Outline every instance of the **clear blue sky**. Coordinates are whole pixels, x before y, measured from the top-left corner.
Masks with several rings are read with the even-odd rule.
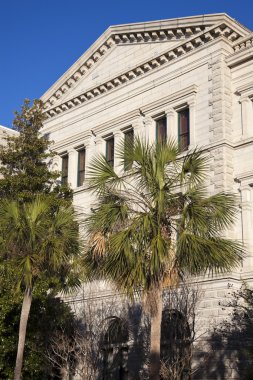
[[[0,38],[0,124],[11,127],[12,123],[14,110],[19,109],[24,98],[34,99],[40,97],[82,54],[103,32],[109,25],[133,22],[154,20],[218,12],[225,12],[253,30],[253,0],[127,0],[123,1],[117,0],[0,0],[0,25],[1,29]]]

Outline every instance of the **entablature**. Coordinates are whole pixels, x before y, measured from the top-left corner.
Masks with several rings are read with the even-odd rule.
[[[56,151],[57,153],[62,152],[66,150],[79,148],[81,146],[85,146],[89,144],[91,139],[93,138],[93,133],[89,130],[88,130],[71,136],[62,140],[58,140],[56,144],[55,142],[52,146],[52,150]]]
[[[169,107],[171,104],[173,108],[180,106],[185,103],[186,105],[195,100],[195,97],[197,93],[198,86],[196,85],[192,85],[175,92],[174,92],[165,97],[141,107],[141,112],[144,114],[158,112],[162,109],[160,108]]]
[[[132,111],[124,114],[116,118],[111,119],[107,121],[92,128],[92,131],[96,136],[99,135],[101,136],[108,132],[108,129],[112,134],[113,130],[122,129],[127,127],[130,125],[137,119],[141,116],[141,112],[140,109],[136,109]]]
[[[250,82],[248,82],[248,83],[241,86],[237,87],[236,92],[236,94],[240,96],[239,102],[246,98],[252,98],[253,96],[253,81]]]

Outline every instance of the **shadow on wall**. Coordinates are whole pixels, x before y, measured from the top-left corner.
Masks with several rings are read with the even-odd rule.
[[[100,379],[107,380],[111,379],[116,380],[121,380],[140,379],[143,373],[143,369],[146,358],[145,342],[147,342],[146,331],[143,324],[144,324],[142,312],[140,305],[135,305],[131,306],[128,306],[127,314],[124,319],[114,316],[108,318],[107,325],[103,339],[102,349],[103,353],[103,364]]]
[[[222,380],[224,379],[253,380],[253,291],[244,285],[239,291],[232,293],[232,300],[223,305],[224,308],[230,308],[229,318],[222,323],[215,329],[208,340],[209,348],[209,352],[207,355],[202,352],[195,354],[195,360],[204,362],[195,375],[194,379],[208,379]],[[203,355],[207,356],[203,359]]]

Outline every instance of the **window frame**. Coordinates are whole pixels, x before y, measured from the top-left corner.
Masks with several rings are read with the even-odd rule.
[[[115,158],[114,160],[115,148],[115,139],[113,135],[109,136],[109,137],[105,139],[106,145],[106,150],[105,154],[106,160],[111,167],[114,168]],[[113,153],[112,154],[112,158],[110,160],[108,159],[109,149],[109,144],[112,140],[113,141],[113,145],[112,149]]]
[[[186,151],[189,149],[190,143],[190,109],[189,104],[188,106],[181,109],[177,110],[177,121],[178,139],[178,146],[179,150],[181,153]],[[181,116],[184,112],[187,112],[188,117],[187,118],[187,132],[180,133],[180,129],[181,125],[180,126]],[[183,137],[184,139],[185,135],[187,138],[187,144],[183,147],[181,147],[181,142]]]
[[[62,155],[61,156],[62,162],[61,179],[61,184],[63,185],[68,184],[69,170],[69,155],[70,154],[66,153]],[[64,162],[67,162],[66,168],[64,168]],[[64,174],[65,172],[65,176]]]
[[[87,148],[83,147],[77,150],[78,154],[78,158],[77,173],[77,187],[79,187],[83,186],[85,178],[85,174],[86,170],[85,171],[86,161],[86,149]],[[80,161],[81,156],[80,156],[83,152],[84,154],[84,166],[82,170],[80,169],[80,165],[81,159]],[[81,181],[82,178],[81,177],[83,174],[83,180]]]
[[[161,143],[166,142],[168,137],[167,124],[167,116],[165,115],[163,115],[159,117],[154,119],[155,120],[156,132],[156,143]],[[160,138],[159,137],[159,131],[158,133],[160,126],[157,124],[162,120],[166,121],[164,122],[166,123],[161,126],[165,127],[165,136]]]
[[[123,131],[124,135],[124,147],[127,142],[126,140],[127,136],[131,135],[131,140],[133,144],[134,140],[134,130],[131,126],[131,128],[129,128]],[[133,164],[133,160],[130,162],[126,163],[125,159],[124,162],[124,171],[127,171],[131,169]]]

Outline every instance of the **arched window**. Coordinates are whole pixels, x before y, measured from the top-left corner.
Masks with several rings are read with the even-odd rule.
[[[169,309],[165,309],[162,316],[161,333],[161,379],[176,379],[185,380],[189,379],[191,353],[190,348],[191,350],[191,334],[188,322],[184,315],[177,310]]]
[[[127,323],[121,319],[117,317],[110,317],[106,322],[106,328],[105,333],[103,337],[103,357],[104,363],[103,380],[107,380],[111,379],[116,380],[127,380],[127,375],[128,345],[129,335]]]

